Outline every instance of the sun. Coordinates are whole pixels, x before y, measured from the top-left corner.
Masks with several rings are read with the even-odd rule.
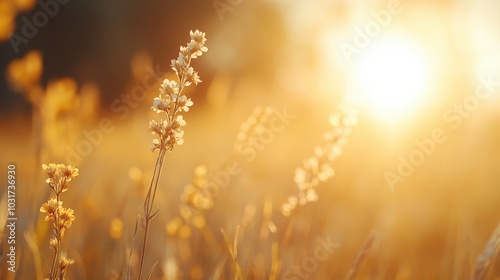
[[[429,83],[429,68],[424,53],[418,48],[416,44],[402,40],[387,40],[375,42],[364,50],[362,52],[355,68],[354,82],[356,86],[357,97],[362,99],[362,102],[373,112],[375,116],[383,121],[390,121],[388,122],[400,121],[409,115],[414,114],[421,104]]]

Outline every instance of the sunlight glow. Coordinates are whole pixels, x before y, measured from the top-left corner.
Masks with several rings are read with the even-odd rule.
[[[386,40],[375,43],[364,50],[359,59],[355,76],[355,81],[359,86],[359,90],[364,103],[372,110],[376,117],[384,121],[394,122],[410,114],[414,113],[422,101],[429,82],[429,69],[425,60],[425,56],[419,50],[416,46],[400,40]]]

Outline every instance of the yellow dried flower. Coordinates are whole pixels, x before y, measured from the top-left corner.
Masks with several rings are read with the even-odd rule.
[[[60,277],[65,280],[65,276],[67,271],[67,267],[70,265],[74,264],[74,260],[72,259],[67,258],[66,253],[64,252],[62,252],[59,265],[60,273]]]
[[[59,214],[58,212],[59,218],[59,223],[58,225],[60,229],[65,228],[69,229],[75,219],[74,210],[70,208],[64,207],[59,207]]]
[[[58,194],[67,191],[68,182],[75,178],[79,175],[79,170],[75,167],[70,165],[58,164],[51,163],[49,164],[42,164],[42,168],[44,172],[48,175],[48,179],[46,181],[53,190]]]
[[[72,181],[70,180],[78,176],[79,175],[78,171],[79,172],[78,168],[74,167],[70,165],[64,166],[66,165],[61,165],[60,167],[60,171],[62,174],[62,175],[66,177],[68,181]]]
[[[61,268],[65,268],[70,265],[73,264],[74,264],[74,260],[72,259],[67,258],[66,254],[64,252],[61,257],[61,264],[60,262]]]
[[[49,242],[49,245],[51,250],[56,251],[59,244],[59,243],[56,237],[52,237]]]
[[[57,165],[53,163],[49,163],[48,165],[44,164],[42,164],[42,168],[45,173],[50,177],[48,178],[53,178],[55,174],[58,169]]]
[[[46,221],[53,219],[54,219],[57,209],[61,208],[63,203],[62,201],[57,201],[56,199],[52,198],[50,198],[47,202],[43,203],[41,209],[40,207],[40,212],[45,213],[47,214],[45,218],[45,222]]]
[[[63,202],[60,198],[63,192],[67,190],[68,183],[73,179],[78,176],[78,170],[75,166],[60,164],[51,163],[47,164],[42,164],[42,168],[49,178],[46,181],[53,190],[56,195],[56,198],[50,198],[47,202],[43,203],[40,209],[41,213],[46,213],[45,221],[53,220],[54,235],[49,242],[50,249],[54,251],[54,255],[52,265],[49,270],[50,279],[65,279],[65,277],[67,266],[73,264],[74,260],[67,258],[65,253],[61,252],[61,241],[64,236],[65,230],[70,228],[75,219],[74,210],[68,207],[62,207]]]

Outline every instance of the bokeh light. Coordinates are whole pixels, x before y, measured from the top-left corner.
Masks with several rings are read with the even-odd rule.
[[[430,80],[429,76],[432,70],[427,63],[427,58],[418,47],[402,40],[392,39],[381,39],[368,48],[361,56],[357,62],[355,79],[360,85],[357,98],[363,99],[358,102],[367,104],[369,110],[373,112],[375,117],[387,122],[394,121],[401,121],[406,116],[414,114],[417,112],[424,99],[427,92]]]

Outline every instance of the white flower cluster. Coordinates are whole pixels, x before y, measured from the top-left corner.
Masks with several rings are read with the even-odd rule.
[[[241,155],[245,154],[255,146],[258,141],[262,138],[266,130],[266,126],[269,127],[269,123],[273,114],[275,114],[275,109],[271,107],[262,107],[258,106],[260,107],[255,108],[251,116],[249,116],[247,120],[241,124],[240,129],[237,135],[236,142],[234,147],[234,151]]]
[[[317,146],[313,157],[306,159],[303,166],[296,169],[295,172],[294,180],[298,187],[299,191],[297,195],[289,197],[286,203],[282,206],[281,211],[285,216],[289,216],[294,209],[299,205],[304,205],[309,202],[318,200],[318,195],[315,188],[319,185],[320,182],[325,182],[335,174],[331,164],[342,154],[342,147],[346,144],[347,138],[350,135],[352,127],[357,123],[356,113],[353,109],[347,108],[341,108],[340,112],[335,114],[330,117],[330,123],[334,128],[325,134],[323,139],[327,142],[322,146]]]
[[[193,105],[191,99],[182,94],[184,88],[194,83],[196,85],[201,82],[197,72],[191,66],[191,60],[199,57],[208,50],[204,45],[206,41],[205,33],[197,30],[195,32],[190,31],[191,40],[186,47],[180,47],[179,57],[171,61],[171,66],[177,76],[177,81],[173,80],[165,79],[160,88],[159,96],[154,98],[151,110],[157,113],[164,113],[167,117],[158,121],[154,120],[150,121],[149,126],[150,131],[160,138],[154,139],[151,147],[152,151],[160,150],[171,151],[175,145],[181,145],[183,142],[183,136],[184,132],[181,127],[187,125],[181,113],[189,111],[189,107]]]

